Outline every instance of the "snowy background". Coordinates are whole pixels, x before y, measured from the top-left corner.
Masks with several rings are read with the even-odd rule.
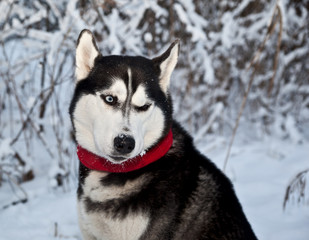
[[[81,239],[77,224],[75,192],[77,183],[77,160],[69,121],[68,108],[74,87],[74,55],[76,40],[80,31],[86,27],[93,31],[103,55],[116,54],[155,56],[164,51],[175,38],[181,39],[181,54],[177,69],[173,74],[171,91],[174,101],[175,118],[192,134],[199,149],[213,160],[232,180],[239,198],[258,238],[269,240],[286,239],[309,240],[309,136],[309,2],[305,0],[221,0],[168,0],[129,1],[125,0],[47,0],[21,1],[7,0],[0,3],[0,240],[19,239]]]

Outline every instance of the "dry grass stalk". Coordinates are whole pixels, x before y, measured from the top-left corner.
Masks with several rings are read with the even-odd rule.
[[[280,26],[278,38],[277,43],[276,51],[273,68],[273,73],[268,90],[268,95],[269,97],[273,88],[274,82],[278,67],[279,53],[280,53],[282,38],[283,26],[282,17],[282,13],[280,8],[277,4],[276,8],[278,13],[279,23],[279,27]]]
[[[297,203],[299,203],[303,200],[305,199],[305,195],[306,181],[306,174],[309,172],[309,168],[298,173],[293,179],[288,186],[286,190],[286,191],[283,203],[283,208],[285,211],[288,202],[293,198],[293,193],[294,195],[297,191],[298,192],[297,199]]]
[[[270,86],[268,91],[270,92],[272,88],[277,69],[278,58],[280,50],[282,34],[282,16],[280,8],[277,0],[276,6],[273,12],[271,19],[268,26],[267,32],[265,36],[263,41],[250,62],[249,66],[247,70],[253,69],[248,86],[244,95],[240,109],[236,120],[231,139],[229,143],[228,150],[225,158],[223,167],[223,171],[225,171],[235,137],[239,124],[241,116],[242,116],[247,100],[252,84],[254,79],[255,73],[257,70],[259,66],[260,62],[260,57],[265,47],[266,43],[270,38],[274,32],[276,26],[278,22],[278,20],[276,20],[276,12],[278,12],[280,24],[280,30],[277,45],[276,53],[274,61],[273,74],[271,79]]]

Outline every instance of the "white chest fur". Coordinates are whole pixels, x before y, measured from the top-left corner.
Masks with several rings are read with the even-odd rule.
[[[106,175],[107,173],[92,171],[85,180],[84,191],[84,197],[78,202],[79,218],[80,225],[84,240],[135,240],[139,239],[146,229],[149,219],[146,215],[139,213],[129,213],[124,219],[114,219],[103,211],[93,212],[87,212],[83,199],[86,197],[90,198],[93,202],[102,202],[104,201],[122,197],[135,191],[138,191],[143,181],[143,179],[136,180],[127,182],[124,186],[119,187],[111,186],[104,186],[100,183],[100,179]]]

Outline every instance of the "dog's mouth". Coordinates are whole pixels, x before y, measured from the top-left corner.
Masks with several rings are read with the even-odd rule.
[[[143,150],[140,154],[130,157],[123,156],[107,155],[109,160],[114,163],[119,164],[120,164],[126,161],[134,158],[138,156],[142,157],[143,156],[146,154],[146,150]]]
[[[109,158],[117,162],[122,162],[127,159],[127,158],[119,156],[115,156],[109,155]]]

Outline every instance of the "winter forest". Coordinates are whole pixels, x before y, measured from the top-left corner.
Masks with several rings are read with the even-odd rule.
[[[309,0],[165,0],[58,0],[1,0],[0,6],[0,239],[81,239],[77,223],[75,194],[77,183],[77,169],[78,163],[68,110],[74,87],[75,55],[76,40],[81,30],[87,28],[93,32],[103,55],[115,54],[136,55],[155,57],[164,51],[175,38],[181,39],[181,50],[176,70],[172,76],[171,94],[174,105],[174,116],[192,135],[199,150],[213,160],[231,179],[246,214],[259,239],[288,239],[305,240],[309,238],[309,59]]]

